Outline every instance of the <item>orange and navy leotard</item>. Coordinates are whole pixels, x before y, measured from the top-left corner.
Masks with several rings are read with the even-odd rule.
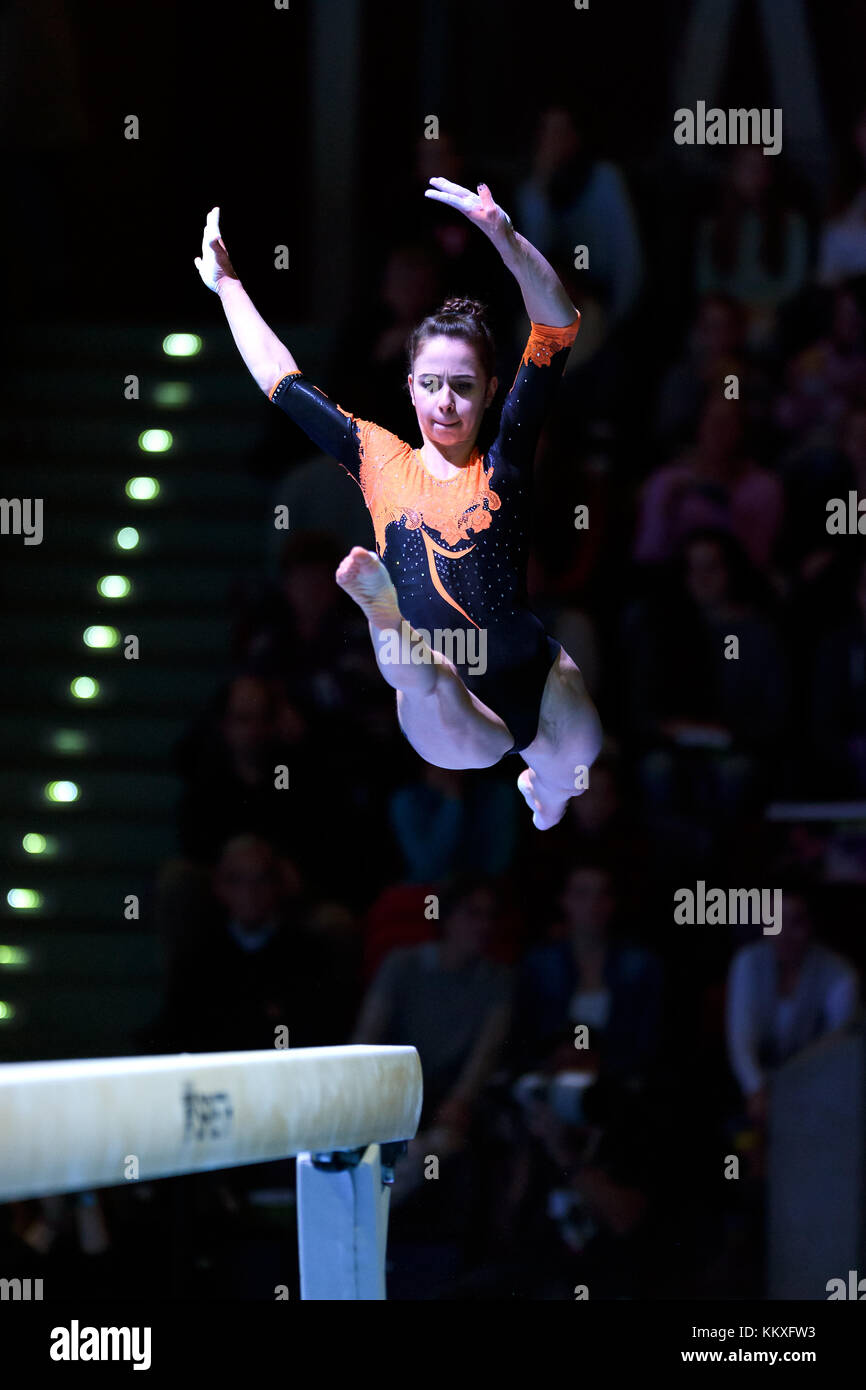
[[[567,328],[533,324],[511,389],[504,403],[497,438],[485,456],[476,449],[459,474],[449,480],[436,479],[424,465],[421,452],[378,425],[345,412],[297,371],[280,376],[268,397],[298,423],[315,444],[338,461],[359,484],[373,521],[377,550],[395,586],[403,619],[426,634],[465,631],[466,663],[455,659],[455,646],[445,647],[467,687],[504,720],[515,740],[511,753],[525,748],[536,736],[542,692],[551,666],[561,649],[528,606],[526,586],[532,477],[535,451],[547,406],[558,383],[579,325],[579,314]]]

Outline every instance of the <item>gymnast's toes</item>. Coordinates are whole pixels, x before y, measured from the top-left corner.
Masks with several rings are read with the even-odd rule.
[[[536,811],[541,811],[541,804],[534,790],[534,774],[531,768],[526,768],[520,774],[517,780],[517,785],[530,808]]]
[[[355,545],[342,560],[336,572],[336,581],[343,587],[359,578],[365,573],[372,573],[378,566],[380,562],[375,553]]]
[[[544,799],[537,784],[539,779],[533,769],[527,767],[517,778],[517,785],[528,805],[533,812],[533,823],[538,830],[551,829],[562,817],[568,799],[552,798],[548,800]]]
[[[397,626],[401,620],[396,593],[386,568],[376,553],[357,546],[351,550],[338,567],[335,577],[337,582],[361,608],[368,618],[381,627]]]
[[[366,550],[356,545],[342,560],[335,574],[336,582],[356,600],[367,598],[390,585],[390,579],[384,566],[375,552]]]

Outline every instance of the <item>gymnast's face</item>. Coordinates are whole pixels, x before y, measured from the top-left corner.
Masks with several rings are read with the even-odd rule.
[[[483,413],[494,397],[498,385],[495,377],[487,381],[475,349],[465,340],[439,336],[430,338],[423,342],[415,358],[413,374],[408,378],[411,399],[415,408],[422,435],[448,457],[447,450],[454,445],[473,445],[482,421]]]

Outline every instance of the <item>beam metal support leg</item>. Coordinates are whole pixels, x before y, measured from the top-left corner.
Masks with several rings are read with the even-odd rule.
[[[306,1300],[385,1300],[385,1266],[391,1175],[387,1163],[383,1169],[381,1147],[375,1143],[365,1149],[330,1155],[299,1154],[297,1160],[297,1206],[301,1299]]]

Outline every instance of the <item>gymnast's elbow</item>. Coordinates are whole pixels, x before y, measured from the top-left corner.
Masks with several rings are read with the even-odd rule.
[[[262,392],[270,399],[277,384],[288,374],[299,370],[296,363],[292,362],[281,362],[262,368],[257,369],[253,374],[257,384]]]

